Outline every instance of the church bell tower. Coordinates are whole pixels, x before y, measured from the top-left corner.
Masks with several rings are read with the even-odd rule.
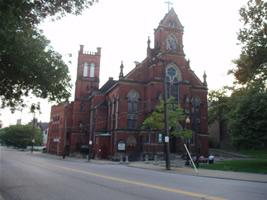
[[[179,55],[184,55],[183,48],[183,32],[184,28],[180,22],[173,8],[170,9],[170,10],[161,21],[157,29],[155,29],[155,39],[154,43],[156,49],[160,50],[160,52]]]
[[[78,53],[78,58],[77,75],[76,82],[75,95],[75,99],[85,99],[91,91],[92,91],[99,88],[99,75],[100,67],[101,49],[102,48],[98,47],[96,52],[85,52],[84,50],[84,46],[80,44],[80,49]]]

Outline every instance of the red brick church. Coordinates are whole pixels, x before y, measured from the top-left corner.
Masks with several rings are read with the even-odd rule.
[[[168,84],[167,83],[168,96],[173,96],[183,109],[185,113],[190,120],[189,128],[193,129],[193,136],[191,142],[192,149],[197,149],[205,156],[208,152],[207,100],[207,90],[208,92],[205,73],[202,81],[195,75],[190,66],[190,61],[186,60],[183,48],[183,28],[174,10],[171,9],[160,22],[154,33],[154,49],[150,45],[150,38],[147,42],[147,57],[140,63],[136,63],[136,66],[127,74],[123,74],[123,62],[120,66],[120,72],[118,80],[111,78],[100,88],[99,87],[101,48],[97,48],[97,52],[91,53],[85,52],[81,44],[78,54],[77,76],[74,101],[69,103],[62,103],[51,108],[51,119],[49,128],[48,145],[48,152],[62,155],[65,150],[69,153],[81,152],[87,148],[96,156],[103,159],[112,158],[117,158],[120,153],[128,154],[129,159],[137,159],[145,153],[154,153],[163,152],[163,133],[154,131],[152,135],[148,130],[143,130],[141,127],[143,121],[155,108],[164,92],[164,77],[167,76]],[[171,137],[170,142],[170,148],[173,153],[180,152],[182,148],[181,141],[178,137]]]

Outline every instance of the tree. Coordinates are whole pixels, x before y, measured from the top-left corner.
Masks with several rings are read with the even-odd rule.
[[[2,107],[10,106],[15,107],[18,105],[23,105],[23,96],[28,96],[30,92],[37,97],[46,98],[52,101],[61,101],[67,99],[70,95],[70,78],[67,65],[63,62],[62,57],[49,46],[49,42],[38,28],[38,24],[47,17],[51,17],[53,19],[57,19],[67,14],[80,14],[86,8],[91,5],[95,1],[83,0],[68,0],[64,1],[60,0],[0,0],[0,32],[0,98],[2,101]]]
[[[223,89],[215,90],[211,90],[208,95],[209,108],[208,109],[208,123],[211,124],[217,121],[219,126],[219,134],[220,142],[223,138],[223,134],[224,130],[227,126],[228,114],[230,110],[230,97],[226,95],[229,91],[229,88],[225,87],[221,88]]]
[[[184,129],[181,124],[184,123],[185,117],[183,110],[182,110],[173,97],[172,97],[167,100],[168,118],[168,124],[170,128],[170,134],[174,135],[178,135],[182,137],[183,139],[187,138],[191,138],[192,134],[191,130]],[[145,119],[142,125],[143,128],[155,130],[164,130],[164,103],[162,99],[161,99],[158,106],[156,106],[155,110]]]
[[[32,137],[34,133],[35,144],[37,145],[41,145],[42,143],[42,137],[41,130],[38,128],[34,128],[30,125],[14,125],[3,129],[1,129],[0,136],[1,143],[2,143],[8,146],[12,146],[20,148],[25,148],[32,143]]]
[[[228,115],[229,123],[229,131],[231,135],[233,144],[239,148],[241,147],[252,148],[266,148],[267,129],[266,128],[267,124],[266,120],[267,114],[266,96],[267,96],[267,30],[267,4],[266,0],[249,0],[246,7],[240,8],[241,21],[243,24],[243,28],[241,28],[238,35],[238,39],[242,46],[241,53],[239,59],[235,60],[236,68],[233,72],[238,83],[244,84],[245,86],[234,90],[231,96],[231,108]]]
[[[224,89],[210,92],[209,97],[210,104],[209,111],[209,122],[216,120],[218,120],[220,125],[220,135],[221,133],[221,128],[227,121],[227,129],[230,134],[232,142],[235,146],[239,148],[243,147],[248,148],[266,148],[267,128],[267,107],[266,103],[267,89],[267,11],[267,4],[266,0],[248,0],[247,6],[240,9],[241,20],[244,25],[239,31],[238,38],[242,46],[240,57],[233,62],[237,65],[231,72],[236,76],[235,88],[231,90],[232,93],[228,98]]]
[[[255,148],[253,149],[267,148],[267,92],[265,88],[255,87],[248,87],[239,89],[234,91],[231,97],[231,101],[236,103],[232,104],[228,119],[229,124],[229,133],[230,133],[233,145],[239,148]]]
[[[219,133],[221,137],[223,129],[227,127],[227,130],[231,138],[231,142],[235,147],[240,148],[266,148],[267,146],[267,90],[263,84],[255,82],[254,84],[250,84],[245,87],[241,87],[230,89],[231,93],[228,97],[226,94],[228,89],[224,88],[216,91],[211,91],[209,95],[209,123],[211,123],[218,119],[219,125]]]
[[[228,109],[229,111],[228,104],[229,96],[227,96],[228,89],[225,87],[221,88],[223,89],[215,90],[211,90],[208,95],[209,108],[208,123],[210,124],[217,120],[221,121],[226,120],[227,117],[226,116]]]
[[[267,78],[267,16],[267,4],[266,0],[249,0],[246,7],[240,8],[241,21],[245,25],[240,30],[238,35],[238,39],[242,46],[242,50],[239,58],[233,62],[236,64],[236,69],[232,70],[236,78],[239,83],[244,84],[251,82],[258,81],[262,82],[266,84]]]

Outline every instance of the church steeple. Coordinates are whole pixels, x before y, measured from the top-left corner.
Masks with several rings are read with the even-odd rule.
[[[147,57],[150,57],[151,55],[151,49],[150,45],[151,41],[150,42],[150,37],[148,37],[147,44]]]
[[[154,43],[156,48],[160,50],[162,52],[179,55],[184,55],[183,48],[183,27],[178,17],[173,8],[172,7],[169,11],[161,21],[157,29],[155,29],[155,41]]]
[[[183,30],[184,27],[182,25],[176,13],[172,7],[169,11],[164,17],[159,24],[159,27],[158,28],[163,26],[164,27],[175,28],[179,30]]]
[[[166,2],[165,2],[168,6],[168,11],[169,13],[171,6],[174,4],[172,2],[168,1]]]
[[[205,71],[204,70],[203,79],[203,84],[206,88],[207,86],[207,79],[206,81],[207,76]]]
[[[119,79],[123,78],[124,76],[123,72],[124,64],[123,66],[123,61],[121,61],[120,70]]]
[[[84,51],[84,45],[80,45],[80,48],[78,54],[77,79],[76,77],[75,99],[81,99],[86,98],[89,93],[94,90],[99,88],[99,75],[100,67],[101,49],[102,48],[98,47],[96,52],[90,52]]]

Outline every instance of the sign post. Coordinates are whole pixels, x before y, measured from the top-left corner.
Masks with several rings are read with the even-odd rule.
[[[120,140],[119,142],[118,140],[117,149],[119,153],[120,151],[120,164],[122,164],[123,160],[123,154],[126,150],[126,142],[124,140]]]
[[[125,141],[121,141],[123,140],[119,141],[117,147],[118,151],[124,152],[126,149],[126,145]]]
[[[92,140],[89,140],[88,151],[88,161],[90,161],[90,155],[92,144]]]

